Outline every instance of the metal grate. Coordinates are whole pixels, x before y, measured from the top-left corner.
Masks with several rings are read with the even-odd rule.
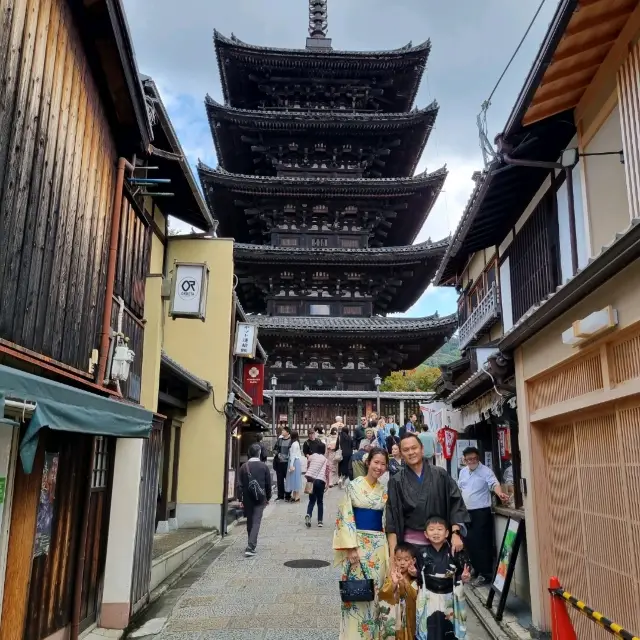
[[[91,486],[92,489],[103,489],[107,487],[108,473],[108,453],[107,440],[101,436],[97,436],[95,439],[95,445]]]
[[[293,560],[285,562],[284,565],[287,567],[297,569],[317,569],[326,567],[331,565],[327,561],[312,559],[300,559],[298,560]]]

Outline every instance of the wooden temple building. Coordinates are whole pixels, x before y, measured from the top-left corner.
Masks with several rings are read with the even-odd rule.
[[[330,423],[337,412],[353,424],[368,407],[364,400],[353,400],[354,391],[371,398],[376,377],[418,366],[450,337],[457,325],[456,316],[412,318],[388,317],[411,307],[430,283],[447,247],[447,241],[413,243],[446,181],[446,169],[413,175],[439,111],[435,103],[418,110],[413,105],[430,50],[430,42],[391,51],[353,52],[334,50],[327,35],[327,0],[310,0],[309,38],[305,49],[279,49],[254,46],[215,32],[214,41],[222,82],[224,105],[206,97],[206,107],[219,163],[215,170],[201,164],[198,169],[208,203],[218,221],[218,236],[235,238],[234,256],[238,297],[259,328],[260,340],[269,355],[267,383],[277,378],[278,420],[297,426]],[[295,390],[295,407],[286,395]],[[341,393],[350,399],[338,403]]]

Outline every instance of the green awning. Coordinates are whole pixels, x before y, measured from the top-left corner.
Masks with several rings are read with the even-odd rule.
[[[20,456],[25,473],[31,472],[37,448],[39,430],[45,427],[52,429],[95,435],[138,438],[148,438],[152,425],[153,413],[140,407],[104,397],[12,368],[0,364],[0,418],[4,418],[4,407],[5,399],[13,399],[32,402],[36,405],[26,432],[20,444]]]

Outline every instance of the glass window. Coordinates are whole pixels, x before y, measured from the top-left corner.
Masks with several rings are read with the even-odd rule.
[[[326,237],[314,237],[316,238],[312,238],[312,248],[323,248],[328,247],[328,238]]]
[[[360,248],[360,240],[357,238],[340,238],[340,244],[341,248]]]
[[[293,304],[276,304],[276,313],[282,315],[296,315],[297,311],[297,305]]]
[[[315,316],[331,316],[331,310],[330,305],[326,304],[310,304],[310,315]]]
[[[363,307],[359,305],[345,305],[343,308],[343,312],[345,316],[363,316]]]
[[[564,283],[574,275],[572,266],[569,215],[568,190],[566,179],[556,192],[560,255],[560,262],[562,283]],[[572,173],[573,181],[574,203],[578,268],[585,268],[589,258],[586,237],[581,181],[581,174],[580,163],[574,167]]]
[[[296,236],[285,236],[280,238],[280,243],[279,241],[280,246],[295,247],[299,246],[299,238]]]
[[[487,290],[488,292],[496,282],[496,262],[494,262],[489,268],[486,273],[486,280]]]

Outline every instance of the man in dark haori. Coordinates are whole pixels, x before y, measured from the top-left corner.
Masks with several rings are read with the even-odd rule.
[[[446,470],[428,463],[425,459],[423,445],[415,433],[405,433],[400,440],[400,448],[405,464],[389,481],[386,523],[391,558],[393,558],[395,546],[399,542],[407,542],[421,548],[426,545],[424,533],[428,519],[438,517],[451,524],[451,545],[454,551],[460,551],[464,547],[462,537],[466,532],[466,525],[471,521],[456,482],[447,474]]]

